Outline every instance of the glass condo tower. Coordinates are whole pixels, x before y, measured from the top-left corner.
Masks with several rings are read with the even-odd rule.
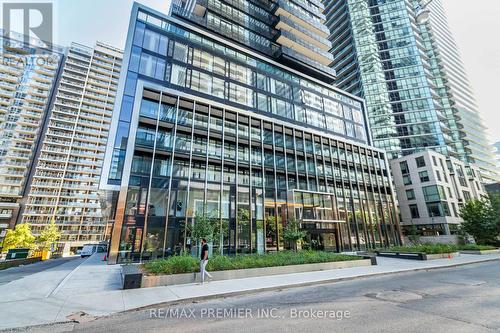
[[[288,220],[296,218],[307,232],[306,243],[313,248],[334,251],[359,250],[386,244],[400,244],[400,235],[385,152],[371,146],[363,101],[332,86],[336,74],[329,66],[334,57],[329,53],[328,30],[324,25],[323,6],[318,0],[269,1],[257,0],[199,1],[173,2],[169,16],[137,4],[133,7],[122,69],[100,187],[116,193],[114,221],[110,249],[110,262],[146,260],[168,256],[181,247],[193,251],[188,227],[196,222],[195,216],[205,214],[215,220],[222,236],[213,241],[213,252],[222,254],[261,253],[286,249],[282,234]]]
[[[441,0],[434,0],[429,4],[430,18],[426,23],[418,24],[415,19],[417,7],[429,1],[401,0],[384,1],[378,0],[324,0],[326,24],[331,30],[330,39],[334,58],[331,66],[337,71],[337,86],[366,100],[367,111],[374,145],[387,151],[389,159],[396,158],[429,149],[479,166],[484,179],[491,182],[498,178],[483,124],[455,42],[449,29]]]

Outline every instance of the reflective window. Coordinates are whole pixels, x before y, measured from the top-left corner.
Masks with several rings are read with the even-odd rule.
[[[153,101],[145,99],[143,99],[141,103],[140,114],[142,116],[151,118],[156,119],[158,114],[159,104],[157,101]]]
[[[128,137],[129,128],[129,124],[125,122],[120,121],[118,124],[117,133],[115,139],[115,148],[126,149]]]
[[[221,158],[222,150],[222,142],[218,141],[220,140],[210,139],[209,142],[208,149],[208,153],[210,157],[214,157]]]
[[[409,205],[411,216],[413,218],[420,218],[418,207],[416,204],[411,204],[413,205]]]
[[[420,156],[416,158],[415,159],[417,166],[417,167],[421,168],[419,167],[424,167],[426,165],[425,160],[423,156]]]
[[[253,106],[253,91],[249,88],[244,87],[240,85],[232,83],[229,83],[228,88],[228,99],[231,101],[248,106]]]
[[[177,133],[176,139],[175,142],[175,147],[176,151],[185,152],[189,152],[191,148],[191,137],[186,134]]]
[[[188,49],[187,45],[186,45],[176,42],[173,54],[173,59],[181,61],[185,63],[187,62]]]
[[[133,108],[134,101],[133,97],[129,96],[124,96],[122,102],[122,104],[120,114],[120,120],[123,121],[130,122]]]
[[[154,145],[155,138],[155,134],[156,132],[154,128],[142,127],[142,126],[137,129],[136,138],[136,144],[144,146],[153,147]]]
[[[172,67],[170,79],[170,83],[184,87],[186,86],[186,68],[178,65],[173,64]]]
[[[110,179],[121,179],[121,177],[123,170],[125,156],[126,150],[114,149],[113,152],[110,169],[109,176]]]
[[[428,172],[426,171],[422,171],[420,172],[419,173],[420,182],[422,183],[427,182],[430,180],[429,177]]]

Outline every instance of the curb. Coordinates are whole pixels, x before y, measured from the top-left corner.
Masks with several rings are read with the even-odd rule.
[[[15,332],[28,332],[33,329],[40,328],[48,328],[52,326],[66,325],[71,324],[77,324],[76,322],[70,321],[57,321],[57,322],[42,324],[36,325],[32,325],[20,327],[6,328],[0,328],[0,333]],[[105,318],[103,317],[105,316],[101,317],[99,318]]]

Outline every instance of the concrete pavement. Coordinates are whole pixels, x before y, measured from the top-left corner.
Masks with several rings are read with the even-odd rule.
[[[96,254],[87,259],[76,259],[34,274],[0,285],[0,329],[42,324],[67,320],[65,316],[80,310],[71,307],[68,303],[72,303],[70,299],[84,297],[88,294],[99,294],[105,291],[117,290],[122,286],[119,266],[109,266],[101,261],[101,254]]]
[[[492,333],[500,331],[500,280],[500,265],[496,262],[482,263],[437,270],[410,272],[303,287],[276,290],[258,293],[164,306],[122,313],[88,322],[46,326],[28,330],[32,332],[115,332],[124,333],[147,332],[188,332],[192,333],[211,332],[227,333],[282,332],[298,333],[333,332],[359,333],[398,332],[411,333],[415,332]],[[321,313],[330,315],[321,317]]]
[[[130,290],[120,290],[122,284],[119,265],[108,265],[101,261],[102,254],[95,254],[73,270],[66,269],[65,264],[54,269],[43,272],[0,286],[0,308],[0,329],[68,321],[67,316],[82,311],[95,316],[104,316],[119,312],[162,303],[181,302],[267,290],[332,282],[379,275],[456,266],[500,259],[500,255],[461,255],[457,258],[428,261],[419,261],[385,258],[378,258],[379,265],[375,266],[281,275],[212,282],[204,285],[191,284]]]

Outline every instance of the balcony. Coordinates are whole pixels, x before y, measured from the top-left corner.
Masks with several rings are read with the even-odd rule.
[[[302,26],[313,33],[318,35],[324,38],[328,38],[330,32],[328,28],[322,24],[299,12],[283,0],[277,0],[277,6],[274,13],[276,15],[281,15],[290,19],[296,23]]]
[[[238,29],[236,23],[234,28],[230,25],[225,29],[220,26],[213,26],[213,23],[208,21],[206,16],[202,16],[188,12],[181,7],[176,5],[172,5],[172,13],[186,20],[190,21],[210,30],[215,32],[220,35],[226,37],[243,45],[259,51],[267,55],[272,56],[279,50],[279,46],[274,44],[264,37],[261,37],[259,34],[255,33],[250,34],[249,30],[242,32],[241,29]]]
[[[329,51],[332,46],[331,42],[327,39],[322,37],[303,27],[302,25],[298,24],[289,18],[279,14],[279,20],[275,27],[276,29],[289,31],[301,38],[303,40],[314,45],[324,51]]]
[[[222,0],[226,3],[233,7],[245,12],[246,13],[259,19],[264,22],[272,22],[274,16],[268,14],[265,15],[258,11],[252,10],[252,7],[245,5],[244,2],[236,0]],[[262,7],[269,13],[273,10],[275,5],[272,1],[268,1],[250,0],[250,2],[254,4],[258,7]]]
[[[311,14],[315,15],[314,16],[319,18],[322,22],[326,22],[326,17],[323,13],[323,8],[316,8],[315,6],[311,6],[307,0],[287,0],[290,2]]]
[[[270,39],[274,38],[277,33],[277,31],[271,28],[272,21],[268,28],[270,29],[265,29],[260,27],[248,20],[248,18],[238,16],[230,14],[225,11],[220,7],[209,4],[207,5],[205,0],[199,1],[198,0],[197,5],[201,7],[200,5],[204,6],[210,10],[216,13],[222,17],[227,19],[238,23],[238,24],[256,32]],[[271,21],[273,17],[272,15],[268,15],[267,22]]]
[[[333,55],[328,52],[323,50],[308,42],[303,41],[300,37],[288,31],[281,30],[279,36],[276,40],[278,44],[291,48],[309,58],[314,61],[318,62],[326,66],[330,65],[333,60]]]
[[[281,55],[282,59],[290,61],[290,67],[295,67],[298,65],[304,73],[330,83],[335,80],[335,70],[309,58],[305,56],[286,46],[281,46]]]
[[[13,215],[12,212],[7,212],[9,213],[0,213],[0,219],[8,219],[12,218]]]

